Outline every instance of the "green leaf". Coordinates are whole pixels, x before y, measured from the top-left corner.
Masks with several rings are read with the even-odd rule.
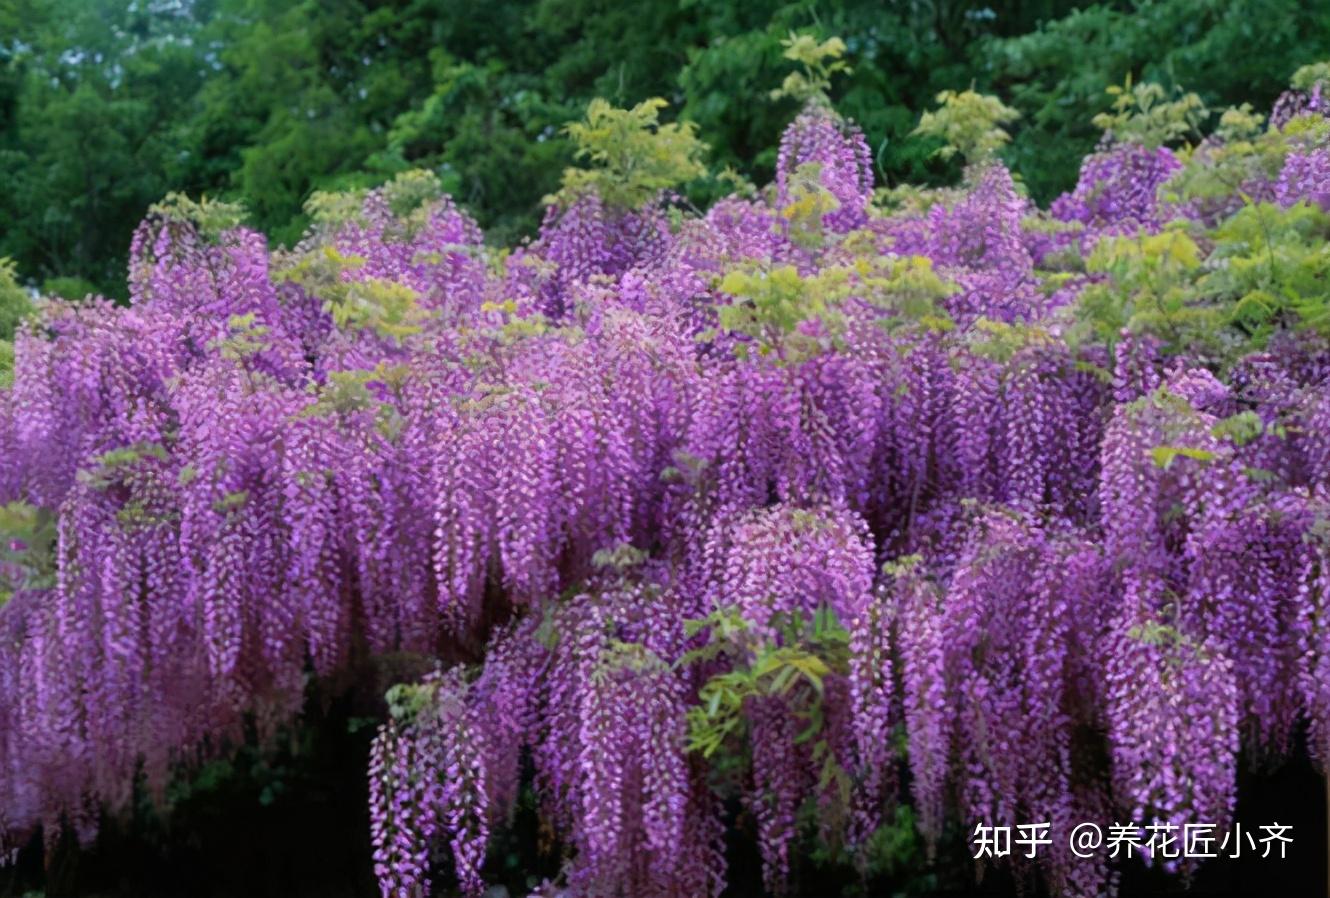
[[[1158,446],[1151,449],[1151,456],[1154,464],[1161,468],[1168,469],[1177,457],[1184,457],[1207,463],[1215,458],[1215,454],[1209,451],[1188,447],[1166,446]]]

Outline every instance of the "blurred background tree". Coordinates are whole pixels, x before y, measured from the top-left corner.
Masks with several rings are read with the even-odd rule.
[[[1140,0],[1089,5],[1068,0],[748,0],[492,0],[0,0],[0,255],[14,258],[24,282],[66,295],[94,289],[122,297],[128,236],[148,206],[172,189],[242,201],[255,224],[280,242],[293,242],[307,225],[302,206],[312,191],[374,185],[409,167],[430,167],[500,243],[531,233],[540,219],[540,198],[555,191],[572,151],[562,125],[581,116],[595,95],[622,107],[662,96],[673,114],[696,123],[714,171],[730,166],[761,184],[770,177],[780,130],[796,111],[796,101],[768,97],[792,69],[780,43],[792,32],[845,38],[848,71],[832,79],[831,102],[866,130],[883,184],[954,179],[962,162],[936,156],[938,141],[910,134],[939,91],[971,87],[997,95],[1021,113],[1003,155],[1042,203],[1074,184],[1078,161],[1099,136],[1090,119],[1110,106],[1104,88],[1131,76],[1196,90],[1212,109],[1248,99],[1258,107],[1272,101],[1297,67],[1330,55],[1330,20],[1313,0]],[[725,187],[705,180],[694,186],[694,201],[705,203]]]

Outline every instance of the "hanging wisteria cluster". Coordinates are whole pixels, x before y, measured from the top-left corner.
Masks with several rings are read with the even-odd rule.
[[[1287,755],[1303,737],[1322,765],[1330,756],[1330,314],[1318,288],[1330,264],[1330,131],[1318,83],[1282,99],[1269,127],[1218,133],[1193,149],[1132,141],[1130,129],[1111,130],[1074,191],[1040,212],[993,157],[972,158],[957,189],[876,192],[864,135],[815,99],[787,130],[773,186],[692,212],[665,192],[641,206],[616,205],[590,188],[554,197],[538,239],[500,254],[430,177],[413,173],[369,193],[315,197],[312,229],[297,248],[275,252],[216,204],[164,203],[138,228],[131,254],[131,304],[47,302],[16,338],[13,387],[0,394],[0,586],[0,857],[39,830],[91,838],[102,815],[127,808],[137,788],[159,797],[177,769],[298,718],[308,682],[393,651],[432,660],[434,673],[394,688],[369,764],[375,870],[386,898],[427,895],[434,857],[468,895],[485,890],[487,846],[527,789],[566,861],[549,894],[699,896],[724,888],[726,827],[743,827],[757,843],[770,892],[786,890],[812,840],[863,866],[872,835],[908,802],[931,848],[951,825],[1100,822],[1229,823],[1240,764]],[[1028,869],[1062,895],[1113,891],[1121,868],[1076,856],[1059,840]]]

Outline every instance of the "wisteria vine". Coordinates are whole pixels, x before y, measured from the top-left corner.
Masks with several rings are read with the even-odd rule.
[[[160,798],[176,770],[298,718],[308,682],[393,651],[428,660],[434,672],[394,689],[369,762],[374,866],[385,898],[424,896],[440,848],[467,895],[485,890],[487,845],[529,788],[566,861],[549,894],[699,896],[724,889],[726,827],[748,826],[774,894],[798,877],[800,846],[815,840],[862,866],[873,834],[907,801],[930,847],[949,823],[1230,821],[1240,763],[1287,756],[1303,731],[1315,760],[1330,756],[1330,315],[1305,285],[1330,266],[1330,128],[1319,82],[1289,92],[1264,127],[1228,127],[1194,148],[1149,138],[1152,111],[1117,119],[1074,190],[1041,212],[991,154],[971,159],[959,188],[877,191],[863,134],[814,97],[782,138],[775,184],[696,212],[659,188],[637,205],[583,187],[554,196],[537,239],[499,254],[429,175],[411,174],[364,194],[316,196],[311,230],[296,248],[275,251],[220,206],[176,200],[153,210],[133,239],[129,304],[46,301],[16,337],[13,385],[0,394],[0,585],[0,858],[41,829],[49,841],[68,827],[86,840],[141,787]],[[1062,895],[1111,893],[1121,870],[1055,847],[1032,869]]]

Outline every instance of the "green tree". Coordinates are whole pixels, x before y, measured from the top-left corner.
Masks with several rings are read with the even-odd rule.
[[[195,32],[200,16],[209,15],[210,4],[203,2],[180,7],[175,14],[153,14],[110,0],[17,0],[0,14],[9,38],[0,48],[4,77],[0,82],[0,219],[8,223],[0,235],[0,254],[13,256],[25,277],[40,278],[63,274],[83,275],[104,286],[123,281],[123,257],[131,229],[151,202],[160,197],[179,177],[178,120],[204,77],[203,50],[182,38]]]
[[[574,149],[563,130],[598,96],[623,109],[657,96],[670,103],[673,120],[694,122],[712,171],[731,169],[759,184],[771,178],[780,132],[800,108],[800,76],[865,130],[882,184],[954,181],[962,162],[936,155],[937,141],[912,135],[922,113],[942,90],[991,94],[1022,114],[1001,153],[1041,202],[1074,184],[1080,158],[1100,136],[1091,119],[1111,106],[1105,88],[1128,77],[1195,89],[1209,109],[1250,99],[1258,110],[1272,102],[1296,68],[1330,56],[1330,17],[1278,0],[1148,0],[1087,6],[1073,0],[938,0],[885,4],[869,0],[687,0],[509,0],[480,4],[458,0],[182,0],[152,4],[119,0],[0,0],[0,254],[12,257],[29,284],[70,275],[122,296],[129,235],[149,205],[172,190],[243,202],[253,223],[281,243],[294,242],[306,226],[305,203],[315,192],[373,187],[412,167],[430,169],[495,238],[506,243],[535,230],[543,198],[557,189]],[[839,35],[834,73],[801,69],[786,53],[791,35],[808,49]],[[730,189],[727,182],[703,177],[688,187],[699,205]]]
[[[987,72],[987,88],[1021,111],[1027,121],[1004,156],[1023,177],[1035,198],[1045,202],[1075,184],[1079,159],[1093,148],[1100,134],[1091,117],[1108,110],[1114,99],[1103,91],[1130,76],[1137,82],[1155,82],[1170,92],[1178,87],[1198,91],[1202,102],[1213,110],[1250,100],[1258,110],[1268,109],[1298,67],[1330,56],[1330,19],[1313,4],[1266,0],[1145,0],[1130,5],[1102,4],[1075,11],[1017,37],[980,39],[974,50],[976,71]]]

